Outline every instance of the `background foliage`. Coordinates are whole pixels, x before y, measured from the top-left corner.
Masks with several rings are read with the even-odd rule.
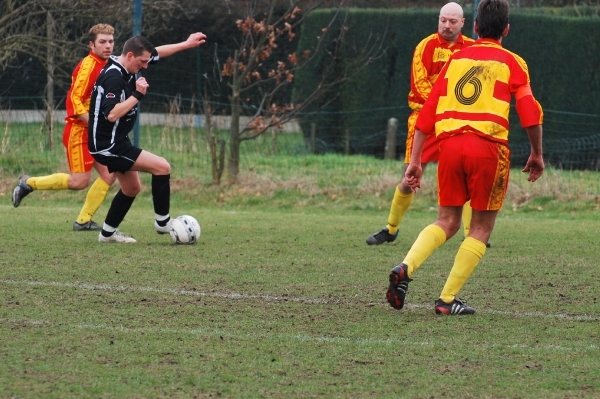
[[[534,94],[546,112],[544,131],[546,143],[545,151],[550,161],[568,167],[598,167],[597,162],[600,152],[600,75],[598,71],[600,67],[600,19],[591,17],[580,18],[552,16],[516,10],[511,15],[511,31],[502,44],[508,49],[522,56],[528,63]],[[306,136],[312,122],[317,125],[318,136],[323,138],[321,151],[338,150],[342,148],[346,131],[350,131],[352,152],[383,155],[387,122],[390,117],[396,117],[404,134],[410,109],[406,106],[409,87],[410,65],[414,48],[418,42],[436,30],[438,10],[373,10],[349,9],[347,22],[348,30],[341,64],[354,57],[355,43],[360,43],[373,34],[385,35],[385,54],[362,71],[361,76],[332,93],[320,103],[313,106],[314,114],[309,114],[300,122]],[[312,40],[322,33],[320,26],[330,18],[331,10],[319,10],[311,15],[303,26],[299,50],[309,47]],[[520,126],[517,114],[511,116],[511,145],[513,149],[513,159],[526,160],[528,153],[527,140]],[[319,64],[315,62],[310,70],[301,71],[296,77],[295,96],[302,99],[303,92],[320,83]],[[470,35],[467,27],[472,26],[472,17],[467,14],[463,34]],[[399,151],[403,151],[403,140],[399,140]]]
[[[600,39],[600,22],[597,5],[550,8],[523,8],[523,1],[513,5],[510,33],[503,44],[523,57],[529,64],[534,92],[544,108],[546,114],[544,127],[547,160],[558,167],[598,169],[600,148]],[[417,2],[404,4],[437,8],[388,9],[348,9],[344,17],[337,20],[337,29],[347,29],[342,52],[346,56],[337,60],[340,74],[349,59],[369,40],[383,39],[385,51],[351,81],[339,87],[302,115],[301,126],[307,138],[312,124],[316,126],[316,152],[347,152],[383,156],[387,121],[393,117],[399,120],[396,155],[402,157],[406,130],[406,119],[410,111],[406,104],[411,57],[415,46],[421,39],[435,31],[439,2]],[[169,12],[154,14],[151,6],[158,7],[158,3],[144,4],[145,13],[143,31],[156,45],[183,40],[193,31],[201,30],[207,33],[210,42],[200,49],[180,53],[144,72],[153,88],[142,105],[142,112],[202,114],[202,94],[206,94],[216,115],[229,115],[228,89],[221,75],[224,62],[232,53],[239,36],[234,22],[244,13],[243,1],[201,2],[167,2]],[[0,71],[0,108],[5,109],[45,109],[46,69],[43,64],[43,51],[36,57],[20,55],[17,63]],[[57,57],[68,72],[86,52],[83,36],[102,2],[93,1],[85,4],[93,11],[75,13],[72,18],[59,19],[71,32],[65,38],[64,47],[73,47],[67,58]],[[317,36],[332,33],[323,31],[335,10],[322,9],[311,14],[294,40],[282,42],[276,50],[281,55],[309,48]],[[318,84],[324,65],[331,53],[324,52],[313,66],[297,72],[293,84],[295,95],[288,86],[278,94],[277,101],[284,104],[300,99],[308,89]],[[131,29],[131,7],[113,5],[107,9],[107,19],[117,27],[116,52],[120,50]],[[511,115],[513,161],[523,162],[528,153],[526,138],[516,116]],[[56,76],[55,98],[60,109],[69,83],[68,73]],[[472,14],[471,2],[463,2],[466,20],[464,33],[471,36]],[[253,114],[257,92],[244,97],[243,114]],[[372,6],[389,7],[393,2],[376,2]],[[558,5],[539,1],[536,5]],[[73,11],[82,5],[73,3]],[[277,62],[277,53],[269,62]]]

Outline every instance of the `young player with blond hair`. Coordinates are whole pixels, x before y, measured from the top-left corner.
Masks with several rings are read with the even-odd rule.
[[[73,226],[74,231],[93,231],[101,228],[91,219],[103,202],[115,180],[115,176],[109,172],[105,166],[95,162],[88,150],[87,142],[90,96],[97,77],[111,55],[114,47],[114,28],[107,24],[96,24],[89,31],[89,54],[78,63],[72,74],[72,83],[66,98],[66,123],[63,134],[63,143],[65,147],[70,173],[55,173],[51,175],[35,177],[22,175],[12,194],[12,200],[14,207],[18,207],[23,198],[35,190],[83,190],[90,185],[93,168],[100,175],[94,182],[87,193],[85,202]]]

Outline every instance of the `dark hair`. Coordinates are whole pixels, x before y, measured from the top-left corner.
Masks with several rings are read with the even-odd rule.
[[[126,55],[127,53],[132,52],[135,57],[141,56],[145,50],[150,53],[154,52],[154,47],[152,43],[146,38],[142,36],[134,36],[126,41],[123,48],[122,55]]]
[[[478,34],[480,38],[500,39],[504,30],[509,22],[509,11],[510,7],[507,0],[482,0],[479,4],[476,17],[476,22],[478,30]]]

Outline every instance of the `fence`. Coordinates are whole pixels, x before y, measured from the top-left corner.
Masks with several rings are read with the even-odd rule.
[[[346,128],[342,139],[331,135],[332,127],[314,122],[308,124],[309,128],[303,132],[296,121],[285,124],[282,129],[272,130],[258,139],[242,143],[247,154],[296,156],[309,153],[340,153],[349,155],[357,153],[354,149],[372,147],[372,156],[403,160],[405,150],[406,122],[410,110],[404,106],[355,111],[361,113],[360,122]],[[544,152],[546,161],[553,166],[566,169],[581,169],[600,170],[600,115],[551,110],[546,109],[544,125]],[[64,110],[56,110],[53,115],[53,138],[50,144],[49,130],[45,124],[46,112],[42,110],[0,110],[1,135],[0,152],[3,161],[1,167],[6,168],[6,160],[17,151],[28,153],[44,153],[51,150],[63,156],[61,140],[65,114]],[[198,157],[190,149],[204,147],[204,118],[202,114],[194,113],[191,105],[181,105],[176,112],[144,112],[142,107],[140,145],[145,148],[153,146],[160,150],[173,149],[184,157]],[[524,130],[518,126],[518,116],[513,111],[510,141],[513,165],[517,167],[525,163],[529,154],[529,144]],[[227,142],[230,119],[228,115],[213,115],[213,126],[220,137]],[[319,113],[300,114],[303,119],[316,121],[333,120],[330,118],[319,118]],[[169,109],[169,104],[153,99],[155,108]],[[381,124],[380,117],[382,112],[389,115],[385,124]],[[348,112],[335,115],[338,120],[348,117]],[[242,126],[248,123],[250,117],[244,116],[241,121]],[[360,134],[369,130],[369,135]]]

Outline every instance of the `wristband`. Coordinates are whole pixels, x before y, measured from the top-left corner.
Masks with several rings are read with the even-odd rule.
[[[137,90],[136,90],[132,92],[131,96],[136,98],[139,102],[140,101],[146,96]]]

